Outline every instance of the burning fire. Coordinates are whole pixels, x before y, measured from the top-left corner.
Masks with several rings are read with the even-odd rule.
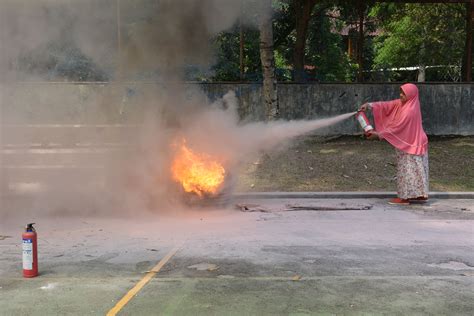
[[[176,155],[172,164],[172,171],[173,179],[182,185],[182,186],[186,192],[192,192],[201,197],[205,195],[215,195],[219,190],[224,181],[225,173],[224,167],[216,160],[204,153],[196,153],[186,146],[186,141],[184,140],[177,147]]]

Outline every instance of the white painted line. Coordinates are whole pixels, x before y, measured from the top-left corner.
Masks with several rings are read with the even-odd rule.
[[[93,125],[87,124],[5,124],[7,125],[3,125],[3,127],[8,128],[80,128],[91,127],[91,128],[95,127],[99,128],[106,127],[120,128],[121,127],[137,127],[140,125],[118,124],[97,124]]]
[[[41,169],[105,169],[105,166],[89,166],[69,165],[16,165],[9,165],[1,167],[4,169],[34,169],[32,170]]]
[[[12,154],[86,154],[90,153],[94,154],[98,154],[116,151],[120,151],[120,148],[86,148],[66,149],[61,149],[5,149],[0,152],[5,155]]]

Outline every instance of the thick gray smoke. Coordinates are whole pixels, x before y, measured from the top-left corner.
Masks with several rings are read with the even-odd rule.
[[[131,25],[124,42],[126,49],[123,56],[124,72],[141,72],[147,69],[156,69],[162,81],[173,81],[183,79],[183,72],[187,64],[206,68],[210,66],[212,54],[210,40],[214,36],[232,26],[237,20],[240,14],[240,2],[229,0],[208,0],[204,1],[186,0],[173,1],[169,0],[156,1],[152,8],[154,15],[148,19]],[[127,11],[132,2],[124,2],[122,9]]]
[[[2,161],[9,179],[19,178],[20,184],[8,184],[10,189],[22,184],[27,190],[43,192],[28,205],[32,212],[77,213],[115,213],[121,210],[133,213],[148,209],[154,211],[175,208],[181,197],[179,185],[171,179],[171,165],[176,152],[172,145],[184,138],[192,150],[212,156],[223,163],[229,174],[236,174],[240,165],[251,157],[295,137],[338,122],[352,115],[348,114],[326,120],[243,124],[237,114],[238,101],[233,92],[212,103],[197,86],[182,85],[190,66],[207,70],[212,64],[211,38],[234,25],[238,21],[241,10],[240,1],[226,0],[1,0],[2,24],[2,57],[0,65],[3,72],[2,95]],[[19,84],[17,80],[92,81],[111,81],[106,85],[81,85]],[[72,177],[64,173],[65,168],[79,168],[80,178]],[[258,5],[254,9],[247,7],[259,1],[247,1],[246,12],[258,13]],[[40,180],[29,183],[28,177],[41,173]],[[89,180],[83,180],[90,174],[98,179],[92,185]],[[151,78],[155,83],[143,83]]]
[[[106,80],[114,70],[117,51],[117,33],[116,12],[114,8],[116,1],[112,0],[103,0],[99,1],[89,0],[2,0],[0,3],[1,51],[0,68],[4,79],[10,81],[50,80],[61,81],[66,79],[74,81],[99,81]]]
[[[335,117],[312,120],[290,121],[281,120],[270,122],[253,122],[241,124],[238,114],[238,102],[235,93],[231,91],[220,100],[201,110],[193,116],[183,118],[183,126],[180,131],[192,144],[204,151],[219,156],[223,156],[225,160],[237,163],[244,161],[246,157],[269,150],[298,136],[307,134],[318,129],[334,125],[354,115],[356,112],[339,115]]]

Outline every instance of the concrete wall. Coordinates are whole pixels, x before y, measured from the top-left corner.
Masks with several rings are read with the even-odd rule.
[[[48,84],[26,83],[0,86],[1,102],[1,123],[16,124],[119,124],[125,122],[139,122],[143,109],[139,102],[135,102],[145,95],[159,96],[162,85],[152,84]],[[278,87],[281,115],[283,119],[310,119],[328,117],[353,111],[361,104],[368,101],[387,100],[397,98],[399,93],[399,84],[280,84]],[[474,135],[474,84],[426,84],[419,85],[424,127],[428,134],[439,135],[447,134],[466,135]],[[197,87],[202,89],[212,100],[222,96],[230,90],[234,90],[239,99],[239,113],[243,119],[257,120],[263,118],[261,91],[261,84],[187,84],[186,88],[191,98]],[[335,134],[351,134],[359,132],[357,126],[350,120],[329,131]]]
[[[323,117],[328,117],[352,111],[364,102],[395,99],[399,96],[399,84],[280,84],[278,87],[281,115],[283,119],[309,119]],[[433,135],[474,135],[474,84],[419,84],[420,98],[424,127],[427,133]],[[241,103],[241,115],[262,118],[263,114],[261,107],[261,91],[259,85],[209,84],[203,84],[203,89],[211,96],[220,96],[230,89],[235,89]],[[330,133],[351,134],[360,132],[352,121],[348,121],[331,130]]]

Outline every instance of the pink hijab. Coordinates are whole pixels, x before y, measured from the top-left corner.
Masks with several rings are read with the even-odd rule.
[[[418,155],[423,155],[427,152],[428,144],[428,140],[422,126],[422,119],[417,87],[413,84],[404,84],[401,87],[407,98],[406,103],[402,104],[400,99],[383,102],[376,102],[372,103],[372,107],[374,116],[376,130],[379,134],[380,138],[385,139],[396,148],[409,154]]]

